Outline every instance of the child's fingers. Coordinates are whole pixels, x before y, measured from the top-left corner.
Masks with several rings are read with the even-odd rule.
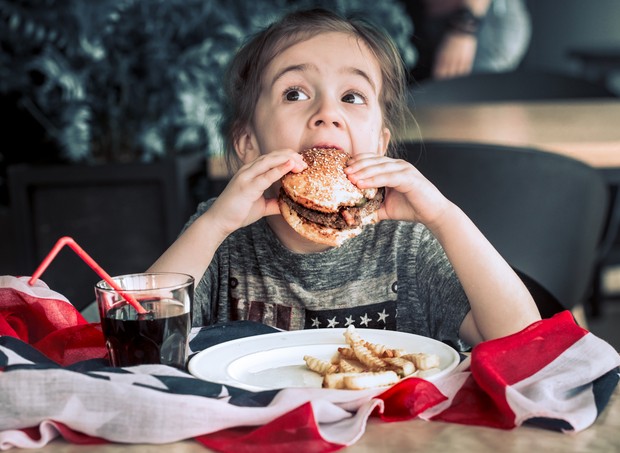
[[[363,179],[381,173],[387,173],[397,171],[411,167],[411,164],[405,161],[382,156],[370,155],[360,155],[349,161],[348,165],[345,169],[345,173],[350,177],[354,177],[358,179]]]
[[[217,199],[212,208],[220,211],[219,217],[227,231],[234,231],[239,228],[247,225],[267,215],[273,215],[279,212],[277,201],[267,198],[269,188],[285,174],[290,171],[297,171],[306,164],[302,161],[300,166],[300,159],[297,154],[291,151],[282,151],[264,155],[252,162],[245,165],[237,172]]]
[[[241,170],[252,173],[255,175],[264,173],[275,167],[288,165],[292,168],[298,168],[305,165],[305,163],[299,154],[292,151],[274,151],[274,152],[262,155],[253,161],[244,166]]]
[[[361,169],[367,166],[371,165],[378,160],[389,159],[389,158],[375,154],[369,153],[364,153],[351,157],[347,163],[347,167],[345,169],[346,173],[359,171]]]
[[[354,169],[347,172],[350,181],[354,184],[361,188],[380,187],[397,187],[411,183],[418,173],[412,165],[407,162],[398,160],[388,159],[386,160],[376,160],[372,161],[368,160],[359,163]]]
[[[255,181],[257,185],[260,189],[265,190],[271,186],[275,182],[282,178],[286,174],[291,171],[295,168],[295,164],[292,160],[287,160],[286,162],[257,175],[256,174]]]
[[[238,177],[241,181],[252,185],[257,189],[261,191],[265,190],[287,173],[291,171],[296,172],[300,172],[307,166],[299,154],[292,152],[274,152],[262,156],[242,168],[239,172]]]

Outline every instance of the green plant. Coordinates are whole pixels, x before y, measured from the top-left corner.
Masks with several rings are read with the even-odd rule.
[[[407,63],[413,63],[414,52],[409,40],[413,26],[398,1],[299,1],[275,0],[260,2],[245,0],[232,1],[218,0],[0,0],[0,94],[10,96],[42,126],[48,139],[58,147],[61,159],[72,162],[99,162],[152,161],[167,155],[184,152],[220,153],[221,147],[219,120],[224,102],[220,88],[226,65],[244,38],[292,8],[319,6],[334,8],[344,13],[363,11],[393,35]]]

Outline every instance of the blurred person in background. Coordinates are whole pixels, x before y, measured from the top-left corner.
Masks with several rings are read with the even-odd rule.
[[[414,24],[414,45],[418,51],[418,60],[412,71],[413,79],[418,82],[427,78],[442,79],[462,76],[478,72],[500,72],[514,70],[522,60],[529,46],[531,35],[531,20],[524,0],[410,0],[405,2]]]

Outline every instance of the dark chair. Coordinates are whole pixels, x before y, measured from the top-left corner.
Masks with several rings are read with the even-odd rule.
[[[413,106],[435,104],[478,102],[498,102],[587,98],[617,97],[617,95],[601,84],[597,84],[586,79],[565,74],[524,70],[520,69],[515,71],[500,73],[482,73],[449,79],[421,81],[418,85],[414,82],[411,88]]]
[[[620,172],[614,168],[600,170],[604,176],[607,182],[611,203],[610,212],[602,242],[600,249],[599,259],[595,269],[592,295],[589,302],[590,315],[594,318],[600,316],[603,311],[603,304],[606,299],[618,298],[605,293],[603,279],[606,268],[613,266],[617,266],[620,261]]]
[[[8,170],[8,181],[11,199],[10,212],[13,229],[12,247],[15,259],[10,275],[31,275],[61,236],[72,236],[111,276],[143,271],[172,243],[197,204],[195,188],[206,169],[204,156],[188,154],[147,164],[56,165],[38,166],[22,164],[11,166]],[[94,286],[101,278],[71,251],[62,251],[41,278],[49,287],[65,296],[80,311],[94,299]]]
[[[544,318],[586,302],[591,283],[608,210],[609,197],[604,179],[596,170],[576,160],[556,154],[525,148],[468,143],[406,143],[404,157],[414,165],[450,199],[468,215],[522,278],[532,293]]]

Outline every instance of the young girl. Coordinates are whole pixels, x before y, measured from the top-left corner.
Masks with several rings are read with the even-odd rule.
[[[406,77],[399,55],[389,38],[362,20],[346,20],[323,9],[290,14],[248,41],[232,62],[227,89],[231,111],[227,121],[228,157],[237,171],[219,198],[201,203],[180,237],[149,270],[191,273],[197,281],[193,313],[194,326],[234,320],[254,320],[286,330],[331,327],[365,327],[398,330],[435,338],[460,348],[516,332],[540,318],[536,305],[525,286],[464,213],[447,199],[408,162],[389,157],[391,131],[399,127],[406,110]],[[300,172],[306,167],[298,152],[315,146],[345,149],[352,157],[345,173],[359,188],[386,187],[386,193],[377,224],[365,227],[362,234],[333,249],[301,238],[281,217],[276,200],[280,178],[288,172]]]

